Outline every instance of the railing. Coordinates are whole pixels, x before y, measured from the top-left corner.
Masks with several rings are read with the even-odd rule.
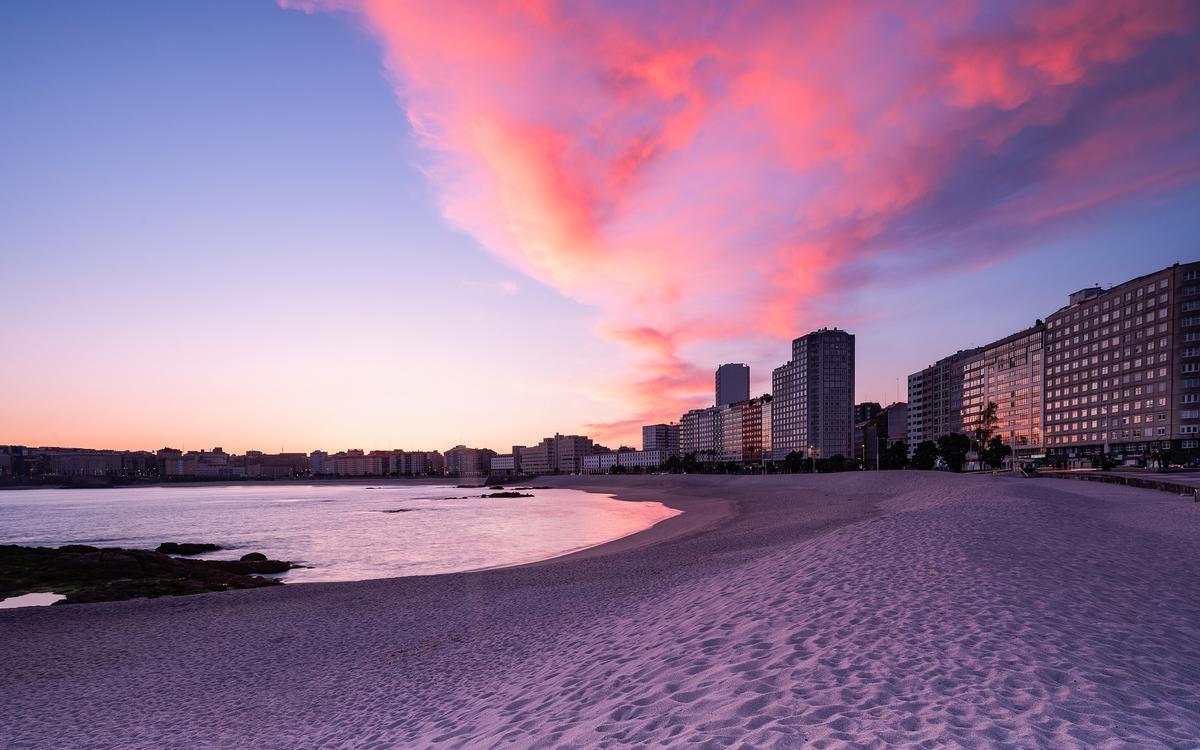
[[[1194,502],[1200,502],[1200,489],[1192,485],[1165,480],[1094,471],[1040,471],[1032,473],[1026,473],[1023,469],[1022,474],[1026,476],[1030,476],[1100,482],[1167,492],[1178,495],[1185,495],[1191,497]]]

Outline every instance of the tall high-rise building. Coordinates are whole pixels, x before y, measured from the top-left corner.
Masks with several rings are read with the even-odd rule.
[[[680,425],[673,423],[669,424],[661,423],[642,427],[642,451],[662,451],[666,456],[679,455],[680,451]]]
[[[715,404],[717,407],[749,400],[749,367],[741,363],[732,363],[719,366],[715,375]]]
[[[1064,459],[1083,459],[1104,451],[1126,461],[1142,461],[1169,450],[1176,459],[1200,454],[1200,294],[1200,261],[1167,268],[1106,289],[1088,288],[1070,295],[1068,304],[1046,318],[1045,426],[1047,452]]]
[[[855,336],[836,328],[817,331],[793,340],[791,360],[773,371],[773,397],[771,419],[773,455],[780,460],[792,451],[807,453],[811,450],[819,457],[827,458],[835,455],[852,456],[855,376]]]

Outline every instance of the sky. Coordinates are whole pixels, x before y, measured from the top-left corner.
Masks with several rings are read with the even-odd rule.
[[[947,354],[1006,336],[1063,305],[1071,290],[1110,285],[1200,254],[1200,7],[1185,1],[726,3],[386,2],[347,0],[86,3],[45,1],[0,3],[0,315],[7,324],[0,351],[0,443],[142,449],[222,446],[227,450],[444,449],[461,443],[504,450],[557,432],[589,434],[612,446],[638,443],[638,427],[711,402],[713,371],[720,362],[750,363],[754,394],[770,391],[770,369],[787,361],[790,339],[824,326],[856,333],[858,400],[903,401],[906,376]]]

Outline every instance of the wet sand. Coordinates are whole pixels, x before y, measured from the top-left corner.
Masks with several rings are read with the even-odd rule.
[[[792,477],[567,477],[542,482],[662,502],[685,512],[652,529],[553,561],[500,570],[352,583],[299,585],[179,598],[1,611],[0,747],[615,747],[619,746],[780,747],[908,746],[1190,747],[1200,735],[1200,586],[1200,506],[1159,493],[1104,485],[912,472]]]

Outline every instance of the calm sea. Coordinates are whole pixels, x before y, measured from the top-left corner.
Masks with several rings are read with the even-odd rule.
[[[379,486],[318,484],[275,486],[214,486],[90,490],[29,490],[0,492],[0,543],[45,546],[72,544],[152,549],[164,541],[216,543],[226,549],[200,557],[231,560],[253,551],[307,565],[281,576],[288,582],[342,581],[444,573],[538,561],[613,540],[649,527],[678,512],[655,502],[625,502],[603,495],[572,490],[528,490],[532,498],[503,499],[481,498],[488,490],[421,485]]]

